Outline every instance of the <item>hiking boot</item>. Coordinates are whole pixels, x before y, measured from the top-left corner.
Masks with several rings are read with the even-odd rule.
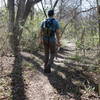
[[[51,68],[49,67],[45,67],[44,72],[45,73],[51,73]]]

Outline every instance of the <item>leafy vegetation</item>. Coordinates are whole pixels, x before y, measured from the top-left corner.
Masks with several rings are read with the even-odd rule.
[[[27,90],[30,88],[34,95],[37,90],[36,94],[41,94],[41,91],[43,92],[49,90],[54,92],[52,94],[56,100],[55,95],[59,97],[63,100],[62,94],[67,98],[68,96],[68,100],[72,98],[75,100],[91,100],[100,99],[97,94],[96,84],[100,85],[100,84],[96,81],[100,79],[100,41],[100,22],[99,18],[100,12],[99,13],[100,7],[98,4],[98,0],[93,0],[94,2],[90,0],[84,1],[88,2],[89,6],[85,9],[84,2],[81,0],[24,0],[18,0],[18,2],[14,2],[14,0],[8,0],[8,7],[0,8],[0,67],[1,76],[0,83],[0,99],[4,98],[6,100],[23,100],[27,97],[24,95],[29,95],[32,93],[27,94]],[[43,45],[39,43],[39,33],[42,21],[46,19],[46,15],[47,11],[52,8],[56,9],[55,10],[55,18],[59,21],[61,29],[61,41],[62,45],[57,53],[57,58],[55,58],[55,63],[53,69],[52,67],[53,72],[50,77],[43,74],[43,69],[42,67],[44,55],[43,52]],[[45,89],[39,91],[37,87],[44,87]],[[50,87],[45,87],[45,83]],[[33,84],[37,85],[34,88]],[[98,93],[100,96],[100,89]],[[52,86],[54,90],[51,89]],[[31,96],[30,98],[34,99]],[[28,86],[29,88],[25,88]],[[49,94],[46,96],[50,96]]]

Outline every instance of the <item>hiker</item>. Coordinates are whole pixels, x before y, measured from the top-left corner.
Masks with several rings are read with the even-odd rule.
[[[43,43],[44,47],[45,56],[44,65],[44,73],[50,73],[51,71],[51,69],[53,62],[56,52],[56,46],[60,46],[60,27],[58,22],[54,17],[54,10],[49,10],[48,13],[48,18],[44,21],[43,21],[41,25],[40,36],[40,42]]]

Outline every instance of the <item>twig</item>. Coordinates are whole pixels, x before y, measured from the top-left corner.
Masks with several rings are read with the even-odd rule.
[[[53,9],[55,9],[55,7],[56,7],[59,0],[56,0],[54,4]]]
[[[52,0],[50,0],[51,8],[52,10],[53,5],[52,4]]]
[[[7,9],[7,5],[5,0],[3,0],[5,6]]]
[[[43,2],[41,1],[42,8],[45,16],[47,19],[47,15],[43,5]]]

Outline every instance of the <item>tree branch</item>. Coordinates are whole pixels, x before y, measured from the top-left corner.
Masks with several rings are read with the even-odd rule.
[[[53,9],[55,9],[55,7],[56,7],[59,0],[56,0],[54,4]]]
[[[43,2],[41,1],[42,8],[45,16],[47,19],[47,15],[43,5]]]
[[[51,10],[53,6],[52,4],[52,0],[50,0]]]
[[[64,33],[66,28],[72,20],[71,18],[70,20],[64,27],[62,31],[62,36],[61,34],[61,38]]]
[[[92,7],[92,8],[85,10],[79,11],[81,12],[76,12],[76,15],[75,16],[80,14],[83,13],[88,12],[92,10],[94,10],[98,7]],[[66,16],[65,14],[63,17],[62,15],[62,18]],[[75,7],[74,11],[76,9]]]
[[[15,25],[19,23],[19,21],[22,21],[24,13],[25,8],[25,4],[26,0],[19,0],[18,4],[18,8],[16,17],[16,21]]]
[[[24,13],[23,18],[24,21],[23,24],[24,25],[29,14],[31,10],[31,7],[35,5],[37,3],[41,1],[42,0],[33,0],[35,1],[31,0],[27,0]]]
[[[92,8],[85,10],[78,12],[77,15],[81,13],[87,12],[91,10],[94,10],[98,7],[92,7]]]
[[[5,0],[3,0],[5,6],[7,9],[7,5]]]

